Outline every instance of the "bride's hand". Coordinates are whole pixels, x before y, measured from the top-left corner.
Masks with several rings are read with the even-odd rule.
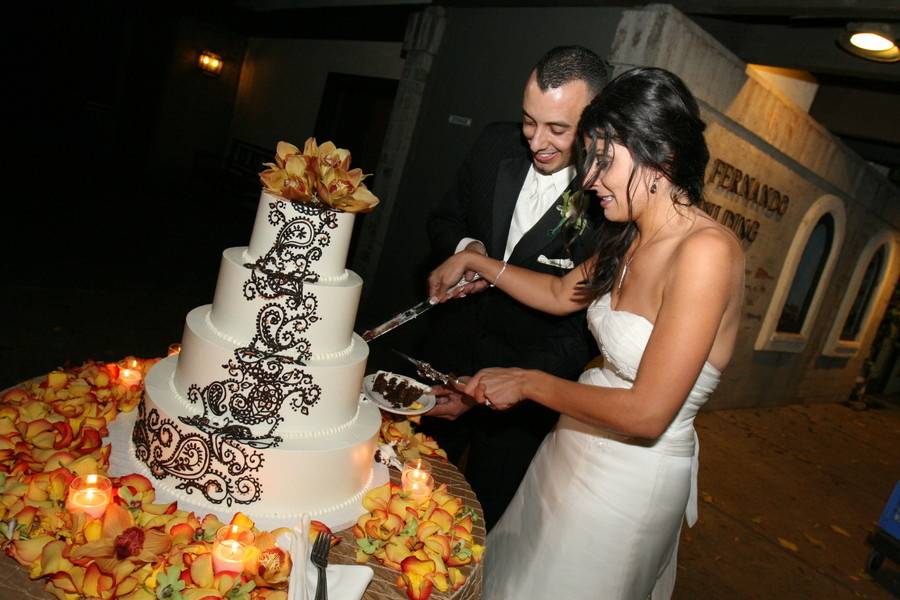
[[[469,294],[480,292],[490,286],[485,280],[471,281],[477,273],[468,267],[468,260],[474,252],[467,250],[453,255],[432,271],[428,279],[428,294],[433,303],[444,302],[453,298],[461,298]],[[454,287],[463,277],[472,283],[458,287]]]
[[[477,402],[488,405],[497,410],[506,410],[524,399],[523,391],[525,383],[526,370],[517,368],[488,368],[480,371],[468,382],[465,393],[473,397]]]

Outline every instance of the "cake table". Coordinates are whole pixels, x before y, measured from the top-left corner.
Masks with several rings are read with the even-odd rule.
[[[472,531],[475,543],[484,546],[486,537],[481,506],[471,488],[459,470],[451,463],[434,460],[430,462],[436,485],[447,484],[449,492],[463,500],[464,504],[472,508],[479,517]],[[0,598],[15,597],[21,600],[45,600],[51,596],[44,589],[44,579],[30,580],[27,570],[8,557],[2,557],[0,561]],[[373,558],[367,564],[374,570],[374,576],[363,596],[363,600],[402,600],[407,597],[405,592],[396,585],[399,572],[384,566]],[[459,590],[442,593],[435,588],[430,598],[437,600],[476,600],[481,597],[483,578],[483,562],[469,564],[462,568],[467,580]],[[330,552],[330,563],[335,564],[356,564],[354,538],[352,532],[348,529],[336,533],[344,539]],[[395,469],[390,469],[390,477],[393,483],[400,485],[400,473]],[[252,509],[248,513],[252,518]],[[26,386],[28,381],[20,386]]]

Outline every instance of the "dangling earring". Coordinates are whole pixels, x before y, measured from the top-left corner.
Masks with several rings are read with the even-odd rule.
[[[651,194],[655,194],[657,191],[657,184],[655,180],[651,185],[649,190]]]

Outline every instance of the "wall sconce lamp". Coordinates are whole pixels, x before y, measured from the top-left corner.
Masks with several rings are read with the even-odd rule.
[[[890,24],[881,23],[849,23],[839,37],[839,44],[847,51],[857,56],[873,61],[890,63],[900,61],[900,50],[896,44],[897,36]]]
[[[217,54],[205,50],[199,55],[198,66],[205,74],[216,78],[221,72],[224,63],[220,56]]]

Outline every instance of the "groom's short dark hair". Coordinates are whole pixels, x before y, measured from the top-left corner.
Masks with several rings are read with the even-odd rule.
[[[556,88],[572,81],[584,80],[593,96],[598,94],[607,83],[609,79],[609,71],[607,63],[591,50],[581,46],[559,46],[548,51],[535,65],[534,70],[539,88],[544,92],[549,88]]]

